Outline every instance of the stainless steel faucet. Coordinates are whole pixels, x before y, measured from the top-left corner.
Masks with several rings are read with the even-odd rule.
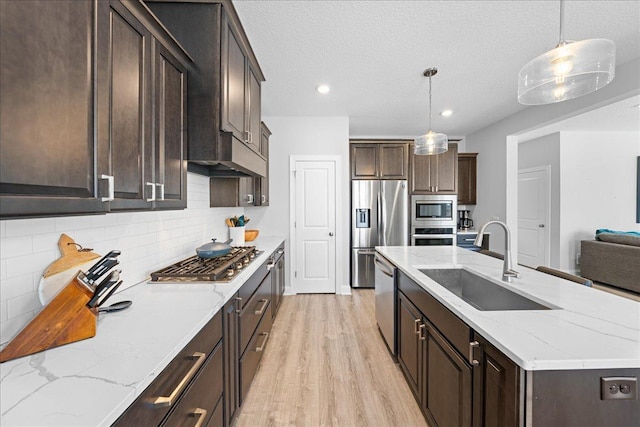
[[[513,278],[520,278],[520,273],[512,269],[511,254],[511,238],[510,231],[507,225],[503,221],[492,220],[482,225],[474,242],[475,246],[482,246],[483,236],[485,230],[489,225],[494,224],[500,225],[505,231],[505,249],[502,280],[506,282],[511,282]]]

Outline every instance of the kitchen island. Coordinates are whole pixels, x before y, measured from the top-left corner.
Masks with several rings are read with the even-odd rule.
[[[461,425],[487,425],[486,419],[502,411],[514,422],[501,421],[499,425],[607,425],[605,420],[620,421],[617,425],[626,425],[640,416],[640,402],[636,395],[634,399],[602,400],[601,390],[609,391],[601,378],[622,377],[632,382],[632,391],[637,389],[637,379],[640,375],[640,307],[639,303],[558,278],[518,265],[521,277],[508,284],[501,280],[503,261],[461,248],[442,247],[376,247],[377,251],[398,268],[398,299],[396,320],[398,340],[398,358],[408,381],[428,418],[432,416],[438,423],[438,416],[459,410],[461,414],[454,423]],[[462,269],[486,279],[549,309],[482,310],[465,301],[420,271],[436,269]],[[449,394],[449,407],[433,399],[436,391]],[[498,407],[508,398],[512,399],[513,407]],[[486,391],[493,386],[501,398]],[[496,406],[482,401],[492,397]],[[495,355],[493,359],[486,360],[486,354]],[[444,378],[451,366],[450,377]],[[453,383],[451,390],[444,389]]]
[[[284,240],[280,237],[261,237],[253,243],[262,252],[230,282],[218,284],[206,283],[153,283],[143,282],[116,294],[111,301],[132,300],[134,305],[124,311],[99,315],[96,337],[6,362],[0,365],[0,426],[107,426],[112,425],[185,346],[223,307]]]

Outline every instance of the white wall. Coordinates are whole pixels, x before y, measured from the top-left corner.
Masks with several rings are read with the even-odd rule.
[[[478,152],[478,203],[473,210],[473,221],[479,225],[495,217],[506,220],[512,230],[516,230],[517,220],[513,206],[517,206],[517,191],[513,192],[513,186],[517,187],[517,145],[508,147],[507,144],[517,144],[517,138],[513,135],[520,135],[537,128],[569,118],[631,96],[640,93],[640,59],[636,59],[616,69],[616,77],[609,85],[591,94],[575,99],[554,104],[530,107],[484,128],[465,137],[466,150],[470,152]],[[502,233],[498,228],[492,228],[491,249],[503,252],[504,248]],[[514,236],[514,248],[517,243],[517,236]]]
[[[518,169],[524,169],[549,165],[550,167],[550,186],[551,190],[550,199],[551,203],[550,210],[550,224],[548,224],[550,231],[550,267],[556,268],[560,268],[560,219],[561,215],[560,194],[560,187],[561,183],[560,176],[560,133],[555,133],[543,137],[522,143],[518,144]]]
[[[579,270],[575,257],[580,251],[580,240],[593,240],[596,229],[603,228],[625,231],[640,231],[640,224],[636,224],[636,172],[637,158],[640,154],[640,132],[562,132],[560,148],[561,154],[561,202],[560,269],[571,271]]]
[[[252,219],[252,225],[265,233],[286,236],[288,250],[290,246],[289,229],[290,225],[289,180],[289,157],[297,155],[314,155],[341,156],[342,170],[337,171],[343,184],[341,190],[342,209],[337,214],[337,222],[343,225],[342,233],[336,232],[337,243],[342,250],[343,255],[341,271],[337,271],[338,288],[348,292],[349,286],[349,184],[349,124],[348,117],[278,117],[272,116],[262,118],[271,131],[269,168],[270,180],[270,206],[266,208],[257,207],[245,209],[246,215]],[[287,251],[287,285],[292,283],[289,277],[291,265]]]
[[[57,244],[60,234],[65,233],[84,247],[92,247],[97,254],[104,254],[113,249],[121,249],[120,264],[118,268],[122,269],[123,289],[146,279],[150,272],[195,253],[195,248],[213,237],[228,238],[228,230],[224,223],[226,217],[244,214],[243,208],[209,208],[209,178],[188,173],[188,207],[184,210],[151,212],[115,213],[103,215],[7,220],[0,221],[0,344],[4,344],[34,317],[41,307],[36,290],[44,270],[60,256]]]

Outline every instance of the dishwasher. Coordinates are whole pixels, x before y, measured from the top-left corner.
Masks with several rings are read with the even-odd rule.
[[[392,355],[395,357],[396,353],[395,319],[396,317],[396,295],[395,286],[396,268],[380,254],[376,252],[374,260],[375,266],[375,314],[377,323],[380,331]]]

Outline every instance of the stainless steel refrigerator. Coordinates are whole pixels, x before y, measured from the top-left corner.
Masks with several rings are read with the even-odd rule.
[[[355,288],[373,288],[375,281],[375,271],[374,264],[375,246],[409,246],[409,236],[408,189],[406,180],[353,180],[352,184],[351,221],[352,225],[351,232],[352,253],[351,258],[351,286]]]

